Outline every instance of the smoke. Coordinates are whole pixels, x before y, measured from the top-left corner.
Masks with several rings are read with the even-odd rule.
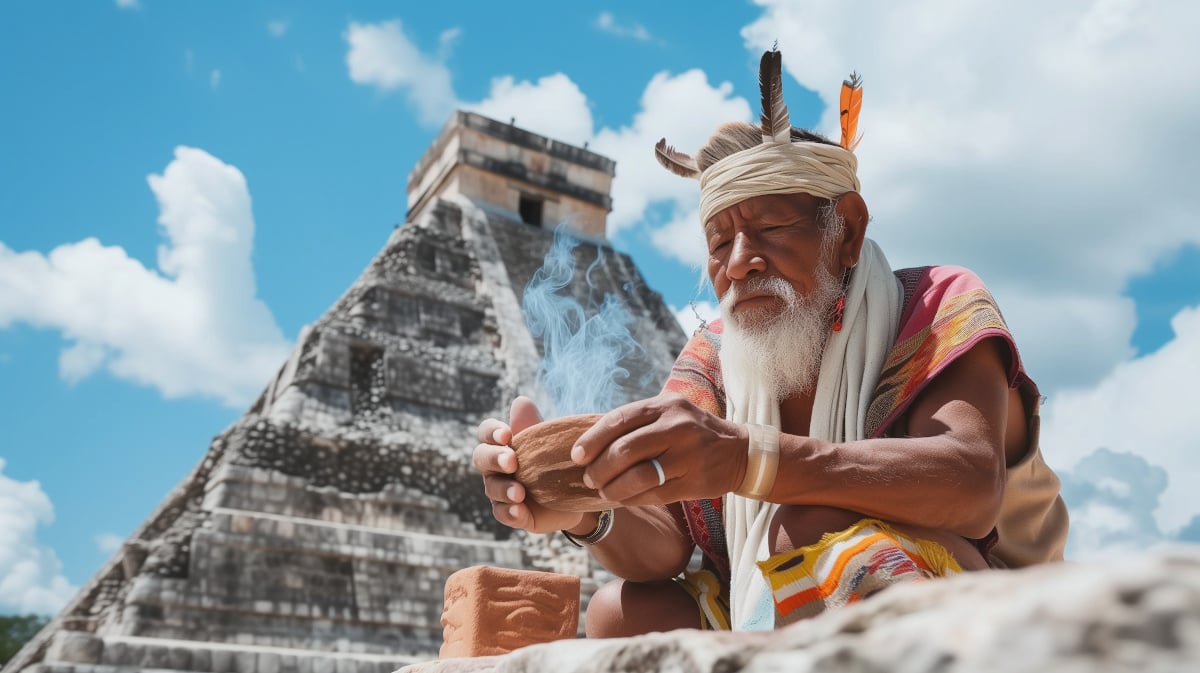
[[[549,399],[542,406],[546,418],[583,413],[605,412],[617,406],[621,382],[630,378],[630,372],[619,363],[642,350],[629,331],[633,318],[617,296],[606,293],[598,306],[595,297],[597,290],[591,275],[604,264],[604,249],[597,246],[597,257],[584,274],[588,289],[585,306],[568,291],[562,292],[574,280],[576,262],[574,251],[580,242],[560,225],[555,231],[554,242],[541,267],[524,290],[523,311],[525,321],[532,335],[543,342],[543,359],[539,366],[538,380]]]

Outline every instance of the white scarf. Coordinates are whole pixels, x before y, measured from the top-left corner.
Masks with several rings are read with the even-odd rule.
[[[864,440],[865,421],[869,403],[898,328],[902,297],[901,288],[880,248],[867,238],[847,291],[842,331],[832,333],[823,351],[809,434],[815,438],[833,442]],[[735,630],[773,630],[775,611],[771,592],[756,563],[769,558],[768,527],[780,505],[744,498],[731,493],[724,497],[724,521],[731,568],[731,624]],[[727,419],[741,423],[769,424],[780,428],[780,409],[774,393],[744,372],[724,373]]]

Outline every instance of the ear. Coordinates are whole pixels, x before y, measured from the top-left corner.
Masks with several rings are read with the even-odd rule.
[[[853,267],[858,261],[864,240],[869,219],[869,213],[865,202],[857,192],[848,192],[839,197],[836,207],[836,212],[844,218],[845,226],[841,241],[837,253],[837,263],[844,269]]]

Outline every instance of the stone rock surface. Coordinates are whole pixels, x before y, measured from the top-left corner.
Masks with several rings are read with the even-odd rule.
[[[710,633],[686,630],[622,639],[561,642],[531,646],[497,658],[423,663],[400,669],[404,673],[448,673],[455,671],[514,673],[686,672],[694,673],[854,671],[888,673],[1007,673],[1011,672],[1100,673],[1111,671],[1190,673],[1200,670],[1200,546],[1182,546],[1141,556],[1088,564],[1063,563],[1014,571],[977,572],[946,579],[891,587],[871,599],[771,633]]]
[[[439,654],[440,658],[473,657],[504,654],[528,645],[575,638],[578,628],[581,578],[571,575],[480,566],[459,570],[447,580],[445,591],[445,606],[441,622],[443,626],[443,643]]]
[[[570,452],[578,438],[602,417],[598,414],[581,414],[547,421],[527,428],[513,437],[510,443],[518,457],[518,469],[515,475],[517,481],[524,485],[528,494],[534,501],[560,511],[596,512],[620,506],[619,504],[602,498],[596,490],[585,486],[582,480],[584,468],[571,460]]]

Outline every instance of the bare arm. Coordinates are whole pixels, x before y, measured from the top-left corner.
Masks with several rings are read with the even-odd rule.
[[[788,435],[782,438],[779,476],[768,499],[775,502],[834,506],[893,521],[950,531],[969,538],[985,537],[995,524],[1001,502],[1005,472],[1004,436],[1009,398],[1006,373],[994,341],[984,341],[954,362],[922,392],[907,415],[906,436],[833,444],[806,437]]]
[[[836,506],[888,520],[950,531],[966,537],[983,537],[989,532],[997,516],[1004,480],[1004,431],[1008,400],[1007,379],[998,347],[989,339],[959,358],[923,391],[907,415],[906,436],[834,444],[802,436],[782,435],[778,477],[767,500],[788,504]],[[718,496],[738,488],[745,475],[748,434],[745,427],[703,413],[681,398],[662,396],[613,411],[580,439],[576,461],[588,465],[587,476],[605,497],[631,504],[649,504]],[[656,471],[647,461],[658,458],[669,479],[658,487]]]

